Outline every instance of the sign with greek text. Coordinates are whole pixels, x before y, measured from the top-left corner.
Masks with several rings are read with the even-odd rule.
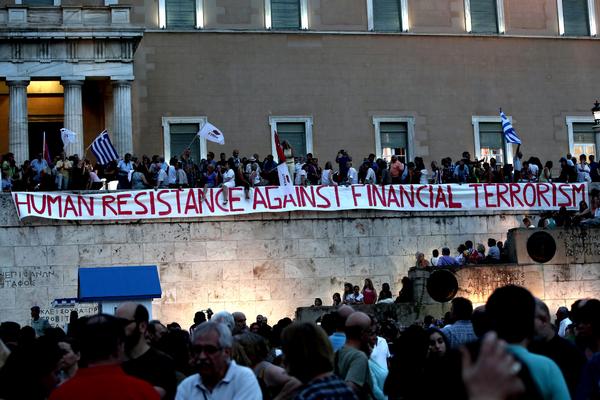
[[[577,209],[581,200],[588,200],[587,184],[583,183],[552,184],[548,183],[499,183],[495,184],[474,183],[461,185],[453,184],[431,185],[385,185],[319,186],[294,186],[292,193],[286,193],[278,186],[255,187],[250,190],[250,199],[245,199],[243,187],[212,189],[169,189],[80,194],[57,192],[13,192],[12,196],[19,218],[34,217],[67,220],[123,220],[138,219],[208,217],[265,212],[314,211],[334,211],[360,209],[409,212],[462,211],[486,210],[491,211],[519,210],[523,212],[557,210],[563,206],[571,210]],[[224,205],[223,190],[229,190],[229,202]]]

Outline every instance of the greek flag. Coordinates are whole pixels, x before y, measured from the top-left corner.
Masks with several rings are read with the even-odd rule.
[[[505,114],[505,113],[500,110],[500,115],[502,122],[502,126],[506,142],[509,143],[521,144],[521,141],[513,127],[509,119]]]
[[[109,137],[108,132],[105,130],[101,132],[91,145],[91,150],[97,160],[101,165],[105,165],[114,160],[118,160],[118,155],[116,150],[112,144]]]

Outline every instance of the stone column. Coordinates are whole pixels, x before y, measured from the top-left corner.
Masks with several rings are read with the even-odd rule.
[[[13,153],[16,161],[19,165],[29,158],[28,116],[27,97],[27,87],[29,84],[29,80],[7,80],[7,84],[9,88],[9,151]]]
[[[78,154],[80,158],[84,158],[84,139],[83,124],[82,101],[82,92],[83,80],[64,80],[60,83],[64,86],[64,127],[76,133],[78,142],[65,146],[65,153],[68,155]]]
[[[113,132],[114,144],[118,152],[120,157],[124,157],[125,153],[133,153],[132,128],[132,117],[131,94],[131,81],[127,80],[117,80],[113,82]]]

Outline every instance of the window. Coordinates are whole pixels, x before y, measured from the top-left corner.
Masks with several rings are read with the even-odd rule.
[[[276,130],[281,141],[287,140],[293,150],[294,156],[300,156],[304,157],[308,153],[313,153],[312,128],[312,117],[294,116],[286,117],[270,117],[269,122],[271,129],[272,154],[276,157],[277,152],[275,147],[274,136]]]
[[[413,156],[414,118],[410,117],[374,117],[373,122],[375,129],[375,138],[376,156],[389,161],[392,155],[397,155],[403,163],[411,160]]]
[[[592,117],[567,117],[566,119],[568,130],[569,151],[575,158],[582,154],[591,155],[589,154],[597,155],[598,145],[600,139],[598,134],[593,130],[594,123]]]
[[[285,30],[291,30],[308,29],[308,7],[307,0],[265,0],[265,25],[266,29]]]
[[[203,4],[204,0],[158,0],[159,12],[158,18],[159,28],[162,29],[168,28],[169,29],[202,29],[204,26],[204,13]]]
[[[206,139],[200,137],[196,138],[197,133],[207,120],[206,117],[163,117],[162,122],[164,137],[164,156],[167,163],[171,157],[179,157],[186,148],[190,146],[192,159],[197,162],[206,157],[207,151]]]
[[[478,33],[504,33],[505,30],[504,25],[503,0],[465,0],[465,23],[467,32]]]
[[[408,23],[407,0],[367,0],[368,24],[368,29],[371,31],[393,32],[408,31]]]
[[[495,158],[498,164],[512,163],[512,146],[505,141],[504,134],[502,128],[500,116],[496,117],[477,116],[472,118],[472,122],[474,131],[475,159],[480,159],[484,158],[488,163],[491,158]]]
[[[595,17],[595,11],[594,0],[557,0],[557,4],[559,21],[559,32],[561,35],[572,36],[596,36]]]
[[[196,0],[165,0],[166,28],[194,28],[196,23],[195,18],[196,4]]]
[[[31,6],[60,6],[60,0],[16,0],[14,4],[21,4]]]

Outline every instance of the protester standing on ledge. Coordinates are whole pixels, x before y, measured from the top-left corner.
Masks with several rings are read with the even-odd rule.
[[[33,306],[31,309],[31,326],[35,331],[37,337],[43,336],[45,334],[45,330],[51,327],[50,324],[46,318],[40,318],[40,306]]]

